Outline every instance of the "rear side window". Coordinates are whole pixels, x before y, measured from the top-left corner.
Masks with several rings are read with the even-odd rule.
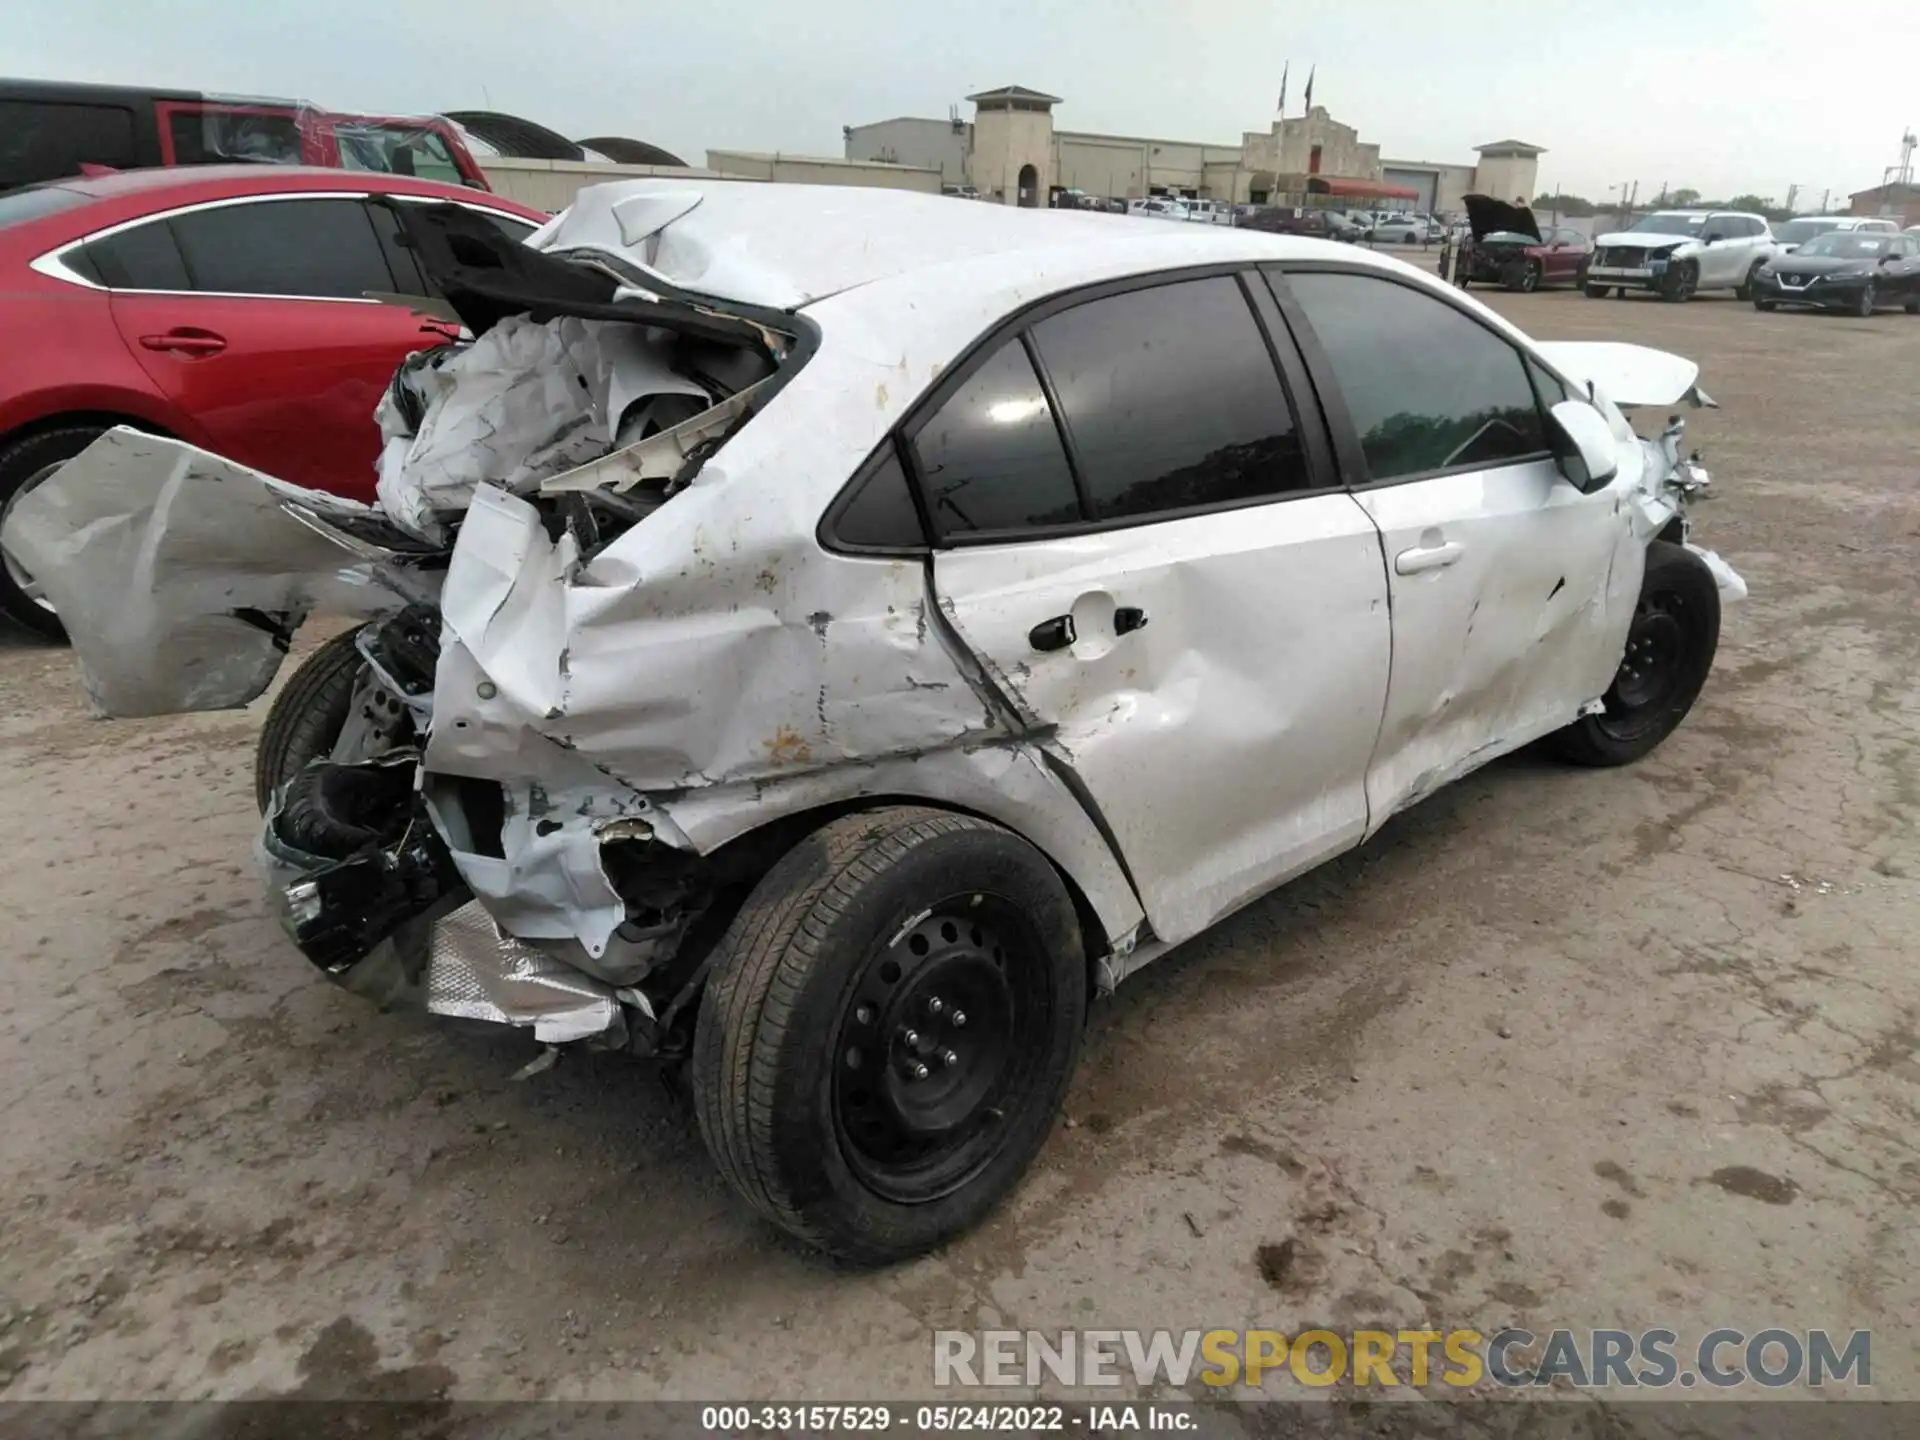
[[[1005,530],[1076,523],[1082,518],[1078,497],[1051,408],[1020,339],[1004,343],[913,437],[931,520],[942,534]]]
[[[95,164],[120,169],[131,168],[137,163],[132,112],[122,107],[79,103],[0,100],[0,190],[79,173],[83,164]]]
[[[1519,351],[1503,338],[1449,304],[1408,285],[1352,273],[1301,272],[1285,278],[1327,356],[1375,482],[1460,467],[1486,468],[1548,453],[1541,413]]]
[[[167,221],[157,220],[121,231],[88,244],[81,253],[87,264],[76,267],[110,288],[128,290],[185,291],[194,288]]]
[[[369,291],[390,292],[396,288],[366,206],[352,199],[301,199],[239,204],[179,214],[169,221],[194,285],[200,291],[232,294],[327,298],[359,298]]]
[[[924,549],[926,542],[907,476],[890,443],[883,458],[859,484],[832,523],[833,539],[855,549],[892,551]]]
[[[1032,338],[1060,406],[1094,520],[1107,520],[1252,500],[1311,485],[1296,423],[1256,320],[1236,279],[1219,276],[1121,293],[1074,307],[1035,324]]]

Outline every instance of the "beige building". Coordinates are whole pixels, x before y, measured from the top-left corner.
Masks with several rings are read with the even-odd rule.
[[[707,150],[707,169],[724,177],[797,184],[835,185],[906,189],[938,194],[942,184],[939,168],[914,164],[727,150]]]
[[[1245,132],[1237,145],[1057,130],[1051,113],[1060,98],[1016,85],[968,96],[977,109],[973,122],[904,117],[843,129],[846,159],[936,169],[947,187],[974,186],[985,197],[1007,203],[1045,204],[1054,186],[1118,200],[1168,194],[1241,203],[1298,203],[1312,195],[1401,204],[1421,210],[1457,210],[1461,195],[1476,192],[1509,198],[1534,195],[1540,147],[1511,139],[1479,147],[1474,165],[1383,160],[1377,144],[1363,142],[1354,128],[1334,120],[1323,106],[1302,116],[1277,120],[1264,132]]]

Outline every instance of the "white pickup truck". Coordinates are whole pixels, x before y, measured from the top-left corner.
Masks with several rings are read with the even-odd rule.
[[[1747,299],[1752,275],[1781,249],[1764,217],[1743,211],[1660,211],[1644,217],[1627,230],[1598,236],[1584,291],[1592,299],[1633,289],[1649,290],[1672,302],[1685,301],[1700,290],[1732,289],[1740,299]]]

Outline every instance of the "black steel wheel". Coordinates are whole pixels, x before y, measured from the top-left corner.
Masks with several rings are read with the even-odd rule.
[[[1682,546],[1656,540],[1649,547],[1646,571],[1619,668],[1602,702],[1603,708],[1548,737],[1548,746],[1562,758],[1582,765],[1607,766],[1630,763],[1651,752],[1686,716],[1703,688],[1717,649],[1720,620],[1719,591],[1705,563]]]
[[[853,1172],[878,1195],[913,1205],[950,1195],[990,1159],[1008,1117],[1030,1101],[1052,1002],[1035,949],[1039,941],[1027,919],[993,896],[951,896],[867,961],[840,1016],[832,1104],[836,1134]]]
[[[973,1225],[1013,1188],[1050,1131],[1078,1055],[1089,986],[1074,903],[1050,862],[1025,840],[983,819],[917,807],[898,807],[841,817],[801,841],[760,881],[715,951],[688,1065],[702,1135],[722,1174],[765,1217],[807,1243],[854,1263],[884,1263],[925,1251]]]

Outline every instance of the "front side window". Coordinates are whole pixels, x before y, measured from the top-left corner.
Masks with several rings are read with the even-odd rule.
[[[301,199],[239,204],[178,214],[168,221],[196,290],[230,294],[322,298],[360,298],[369,291],[388,292],[396,288],[365,206],[355,199]]]
[[[1372,276],[1329,272],[1290,273],[1285,279],[1326,355],[1363,448],[1372,480],[1379,481],[1463,467],[1490,468],[1548,452],[1540,409],[1517,348],[1450,304],[1412,287]]]
[[[1260,499],[1311,485],[1297,426],[1261,332],[1237,280],[1220,276],[1124,292],[1062,311],[1034,325],[1033,340],[1059,403],[1095,521]]]
[[[931,521],[943,535],[1071,524],[1082,519],[1078,496],[1053,414],[1021,340],[1017,337],[1004,343],[941,407],[917,433],[913,440]]]

